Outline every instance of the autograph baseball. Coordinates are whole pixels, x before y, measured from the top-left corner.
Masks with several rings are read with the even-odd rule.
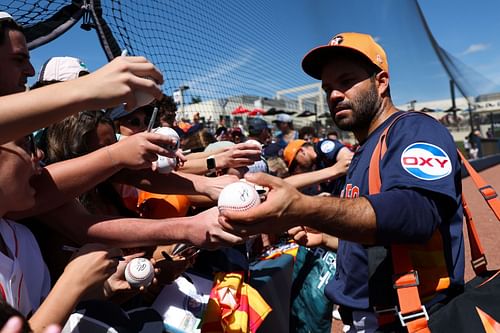
[[[178,150],[180,145],[180,138],[176,131],[171,128],[167,127],[158,127],[152,131],[169,137],[175,140],[175,143],[168,145],[161,145],[166,149],[170,151],[174,152]],[[156,163],[157,163],[158,171],[163,174],[167,174],[175,170],[177,166],[177,159],[169,157],[158,155],[158,159]]]
[[[154,267],[148,259],[144,258],[133,258],[127,265],[125,269],[125,277],[128,283],[134,288],[139,288],[142,286],[147,287],[151,284],[154,277]]]
[[[246,182],[239,181],[239,182],[232,183],[223,188],[219,196],[218,203],[218,207],[220,211],[227,210],[240,211],[244,211],[256,206],[260,204],[261,202],[259,195],[253,184]]]
[[[157,168],[158,172],[163,174],[167,174],[175,170],[177,166],[177,160],[176,158],[172,158],[160,155],[158,155],[158,158],[156,162],[157,164]]]
[[[167,136],[175,140],[175,143],[168,145],[162,145],[164,148],[170,151],[175,152],[179,149],[180,145],[180,138],[176,131],[173,129],[169,127],[159,127],[152,130],[154,131],[152,132]]]

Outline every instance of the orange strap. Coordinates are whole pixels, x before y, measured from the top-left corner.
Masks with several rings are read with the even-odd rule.
[[[500,202],[498,198],[497,194],[493,187],[485,182],[484,180],[479,174],[472,166],[464,157],[460,151],[458,151],[463,163],[469,174],[479,191],[490,207],[496,216],[499,221],[500,219]]]
[[[462,195],[462,200],[463,208],[469,241],[471,254],[471,263],[474,270],[476,276],[487,271],[487,262],[485,254],[479,239],[478,233],[477,233],[470,209],[466,201],[463,192]]]
[[[428,317],[424,307],[422,306],[418,290],[418,274],[414,269],[406,246],[402,245],[392,244],[391,249],[393,265],[395,274],[393,278],[394,286],[397,292],[400,308],[398,314],[402,323],[407,326],[408,332],[412,333],[414,332],[431,333],[427,325]],[[369,194],[374,194],[379,193],[381,188],[380,167],[380,161],[387,150],[386,138],[390,129],[394,125],[396,121],[405,116],[409,115],[409,113],[402,113],[393,120],[380,136],[377,146],[375,148],[370,161],[369,176]]]

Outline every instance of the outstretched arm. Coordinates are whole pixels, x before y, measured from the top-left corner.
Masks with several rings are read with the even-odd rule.
[[[213,155],[214,157],[217,170],[223,170],[229,168],[236,168],[251,165],[260,159],[261,153],[261,147],[251,143],[240,143],[233,146],[225,148],[215,153],[199,153],[206,156],[198,158],[189,158],[179,170],[186,173],[203,175],[208,172],[206,160],[208,156]]]
[[[134,92],[138,90],[146,92],[158,98],[161,96],[161,91],[156,83],[143,77],[152,77],[159,85],[164,81],[160,72],[148,61],[143,57],[118,57],[111,62],[95,72],[75,80],[55,84],[26,92],[0,97],[0,124],[2,128],[0,135],[0,144],[1,144],[56,122],[76,112],[87,110],[95,110],[115,106],[126,101],[128,110],[132,110],[137,103]]]
[[[289,184],[298,189],[327,181],[336,179],[345,175],[351,162],[353,154],[350,150],[345,147],[343,147],[337,155],[337,162],[333,165],[329,167],[314,171],[306,173],[298,174],[290,176],[284,179]]]
[[[195,195],[199,194],[207,196],[213,200],[216,201],[220,192],[225,186],[238,180],[237,176],[226,175],[215,177],[208,177],[181,172],[173,172],[169,174],[161,174],[150,169],[145,169],[136,171],[124,170],[112,178],[113,182],[127,184],[148,192],[166,194],[176,194]]]
[[[47,225],[57,230],[77,243],[82,244],[90,242],[97,242],[124,248],[177,243],[187,243],[206,248],[214,248],[243,242],[243,238],[231,234],[224,231],[218,222],[218,209],[215,207],[193,216],[177,218],[157,219],[129,218],[114,217],[90,214],[78,201],[74,200],[69,203],[38,217]]]
[[[225,230],[245,237],[263,232],[270,233],[278,233],[286,231],[295,226],[307,226],[342,239],[368,244],[374,243],[376,238],[376,217],[375,212],[367,198],[345,199],[333,197],[308,196],[301,193],[281,179],[261,173],[246,175],[246,179],[250,182],[270,188],[266,201],[256,207],[243,212],[224,210],[219,220]]]
[[[33,208],[20,212],[13,213],[8,216],[15,219],[36,215],[46,212],[57,207],[87,191],[110,177],[119,170],[123,168],[139,169],[151,167],[153,161],[157,159],[157,154],[170,155],[168,151],[160,146],[163,144],[171,144],[172,138],[155,133],[138,133],[138,134],[109,146],[80,157],[52,164],[43,169],[41,174],[33,177],[31,184],[36,190],[36,202]],[[130,172],[139,172],[134,170]]]

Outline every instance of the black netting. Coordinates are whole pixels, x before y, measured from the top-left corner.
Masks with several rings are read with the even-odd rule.
[[[111,29],[113,35],[121,49],[127,49],[131,55],[145,55],[161,69],[166,79],[166,93],[170,94],[181,85],[191,87],[187,93],[204,100],[225,97],[229,95],[251,95],[272,97],[276,90],[290,87],[291,82],[304,82],[304,77],[298,70],[297,54],[285,41],[289,38],[280,28],[275,13],[269,8],[268,1],[235,1],[231,2],[218,0],[203,2],[190,0],[154,1],[139,4],[133,1],[117,1],[101,0],[103,17]],[[274,66],[269,58],[280,59],[280,67]],[[108,54],[109,58],[119,55],[121,50],[113,49],[112,54]]]
[[[85,29],[95,28],[100,38],[101,45],[109,59],[119,55],[122,49],[127,49],[130,55],[144,55],[158,66],[165,76],[164,92],[170,95],[180,87],[190,87],[183,92],[186,103],[212,101],[213,105],[203,104],[212,111],[226,114],[239,104],[251,107],[258,98],[266,109],[272,107],[298,111],[317,111],[320,116],[326,111],[318,84],[301,71],[300,63],[303,56],[311,47],[326,43],[333,34],[343,31],[358,31],[372,34],[388,52],[391,76],[391,89],[396,104],[400,105],[414,100],[425,101],[449,98],[449,80],[453,79],[460,93],[471,99],[483,94],[500,90],[496,86],[441,47],[437,35],[435,40],[427,26],[416,0],[320,0],[316,1],[294,0],[280,1],[258,0],[233,1],[163,0],[152,1],[122,0],[39,1],[33,0],[2,1],[1,10],[7,10],[22,24],[28,26],[29,40],[41,39],[30,34],[34,31],[45,37],[47,31],[59,32],[83,15]],[[63,22],[58,28],[54,28],[55,22]],[[54,36],[49,34],[42,42]],[[89,9],[82,12],[82,7]]]
[[[70,1],[66,0],[55,0],[35,1],[29,0],[27,1],[7,1],[0,6],[0,10],[9,12],[16,20],[20,24],[25,27],[25,33],[29,48],[32,49],[49,42],[62,34],[72,27],[75,23],[79,21],[83,13],[82,7],[85,1],[81,0],[76,0]]]
[[[24,26],[34,25],[50,18],[63,7],[72,3],[72,1],[64,0],[19,1],[2,1],[1,10],[4,11],[8,11],[12,16],[16,18],[17,22]]]

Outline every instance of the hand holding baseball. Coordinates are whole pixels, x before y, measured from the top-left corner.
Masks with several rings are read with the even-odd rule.
[[[75,252],[71,260],[65,268],[63,275],[72,275],[73,283],[82,286],[86,289],[100,284],[110,277],[116,270],[120,259],[123,254],[120,248],[109,248],[108,246],[101,244],[87,244]]]
[[[250,182],[268,189],[266,200],[259,205],[244,211],[228,210],[221,210],[221,214],[219,222],[225,230],[239,236],[246,237],[256,234],[263,233],[280,233],[285,231],[294,226],[302,224],[300,220],[302,210],[306,209],[307,202],[306,197],[281,179],[264,173],[246,174],[245,179]]]
[[[261,203],[259,195],[257,191],[253,185],[247,182],[239,181],[240,182],[235,182],[228,185],[222,190],[219,196],[218,203],[218,207],[221,212],[226,210],[237,211],[245,211],[251,208],[255,207]]]
[[[180,138],[176,131],[171,128],[167,127],[160,127],[153,130],[153,132],[159,134],[168,138],[171,140],[171,143],[162,145],[163,148],[172,153],[176,153],[179,149],[180,145]],[[179,161],[177,157],[173,157],[158,155],[158,159],[156,162],[156,170],[161,173],[166,174],[176,170],[178,166]]]
[[[109,158],[114,162],[116,167],[121,168],[138,169],[142,169],[151,167],[153,162],[157,160],[159,155],[164,155],[170,158],[177,158],[176,152],[172,152],[163,147],[175,144],[174,140],[170,137],[155,133],[143,132],[127,137],[112,145],[105,148],[103,148],[108,150]]]
[[[146,288],[152,284],[155,274],[154,266],[149,259],[145,258],[135,258],[127,263],[124,274],[127,281],[131,287],[137,289],[142,288]]]
[[[214,249],[223,246],[228,246],[245,242],[243,238],[224,231],[218,220],[219,215],[219,211],[217,207],[213,207],[196,215],[190,217],[186,220],[185,225],[179,232],[181,233],[181,239],[185,240],[186,242],[201,248]]]
[[[120,261],[116,272],[109,277],[105,284],[105,296],[110,296],[118,292],[130,292],[135,293],[138,291],[142,291],[146,289],[145,287],[133,288],[126,279],[125,275],[125,271],[128,264],[132,259],[143,257],[145,254],[145,252],[139,252],[124,256],[124,261]],[[153,259],[149,260],[155,268],[154,269],[155,276],[159,274],[159,270],[156,267],[156,261]],[[156,277],[153,277],[152,285],[156,283]]]

